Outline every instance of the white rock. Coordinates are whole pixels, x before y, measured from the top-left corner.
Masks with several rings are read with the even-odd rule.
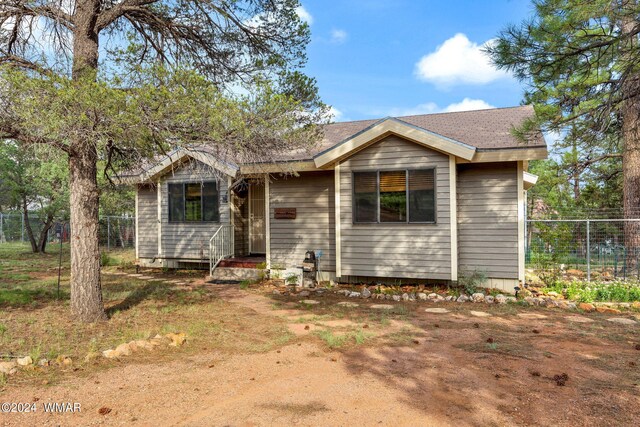
[[[495,298],[493,296],[489,295],[485,296],[485,303],[491,304],[495,302]]]
[[[392,299],[395,301],[399,301],[401,300],[401,296],[399,295],[392,295]]]
[[[427,300],[427,295],[428,294],[420,292],[422,293],[417,293],[417,296],[418,300],[423,301]]]
[[[428,299],[432,300],[437,299],[438,295],[435,293],[431,293],[427,296],[428,298]]]
[[[507,298],[503,294],[499,294],[495,296],[495,302],[499,304],[504,304],[507,302]]]
[[[371,291],[367,288],[365,287],[362,291],[361,295],[363,298],[367,298],[371,297]]]
[[[469,297],[465,295],[460,295],[457,299],[456,301],[460,303],[469,301]]]
[[[305,290],[303,291],[302,291],[297,295],[301,297],[306,297],[310,296],[310,292]]]
[[[120,355],[117,351],[112,349],[109,349],[102,352],[102,353],[105,358],[111,359],[119,357]]]
[[[120,355],[127,356],[131,354],[132,353],[131,349],[128,344],[129,343],[123,343],[117,346],[115,351],[119,353]]]
[[[492,316],[488,313],[480,311],[470,311],[470,313],[472,316],[479,317],[489,317]]]
[[[622,318],[612,317],[613,318],[608,318],[607,321],[620,324],[627,325],[634,325],[638,323],[634,320],[626,318]]]
[[[442,314],[449,313],[449,310],[448,310],[444,308],[428,308],[424,310],[426,311],[425,312],[437,314]]]
[[[359,292],[352,291],[354,292],[351,292],[347,295],[351,298],[359,298],[361,295],[361,293]]]
[[[445,301],[453,301],[457,298],[454,296],[450,296],[452,295],[448,296],[445,299]]]
[[[477,292],[479,293],[473,293],[471,297],[474,303],[479,303],[484,302],[485,298],[485,295],[482,293]]]
[[[359,306],[359,304],[347,301],[345,301],[337,303],[337,305],[345,307],[354,308]]]
[[[32,365],[33,363],[33,361],[31,357],[29,356],[24,356],[26,357],[16,359],[17,364],[20,366],[25,366]]]
[[[401,297],[403,301],[408,301],[409,299],[409,297],[408,293],[403,293]]]
[[[373,309],[388,310],[394,309],[393,308],[394,306],[389,304],[375,304],[371,305],[372,310]]]
[[[320,303],[319,301],[310,299],[307,299],[300,301],[302,304],[311,305],[315,305]]]
[[[0,373],[8,375],[12,374],[16,372],[17,363],[12,361],[10,362],[0,362]]]
[[[506,302],[509,303],[516,303],[517,301],[517,299],[516,298],[512,296],[508,296],[507,298],[506,296]]]

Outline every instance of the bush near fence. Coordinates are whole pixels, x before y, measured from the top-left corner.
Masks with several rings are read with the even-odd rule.
[[[640,279],[640,251],[636,248],[626,248],[624,237],[624,224],[629,221],[636,221],[640,223],[640,219],[629,220],[613,219],[587,219],[583,220],[528,220],[526,235],[526,267],[538,274],[543,281],[548,282],[559,279],[610,280],[617,279]]]

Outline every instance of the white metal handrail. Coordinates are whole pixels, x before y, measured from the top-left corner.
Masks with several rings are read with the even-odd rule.
[[[234,229],[233,225],[221,225],[211,238],[209,244],[210,266],[210,275],[213,275],[214,270],[223,259],[234,255]]]

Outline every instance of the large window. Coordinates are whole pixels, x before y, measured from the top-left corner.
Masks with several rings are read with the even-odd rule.
[[[434,223],[436,219],[435,196],[435,169],[422,169],[418,170],[383,171],[375,172],[353,172],[353,223]]]
[[[215,222],[219,221],[219,210],[218,191],[216,182],[206,182],[202,183],[190,183],[168,184],[169,202],[169,222],[181,222],[185,221],[192,222]]]

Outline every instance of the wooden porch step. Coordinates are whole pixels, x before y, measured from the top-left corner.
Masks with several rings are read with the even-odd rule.
[[[254,280],[259,280],[263,271],[259,269],[243,267],[241,268],[228,267],[224,267],[218,266],[214,271],[212,276],[210,278],[209,282],[224,281],[231,281]]]

